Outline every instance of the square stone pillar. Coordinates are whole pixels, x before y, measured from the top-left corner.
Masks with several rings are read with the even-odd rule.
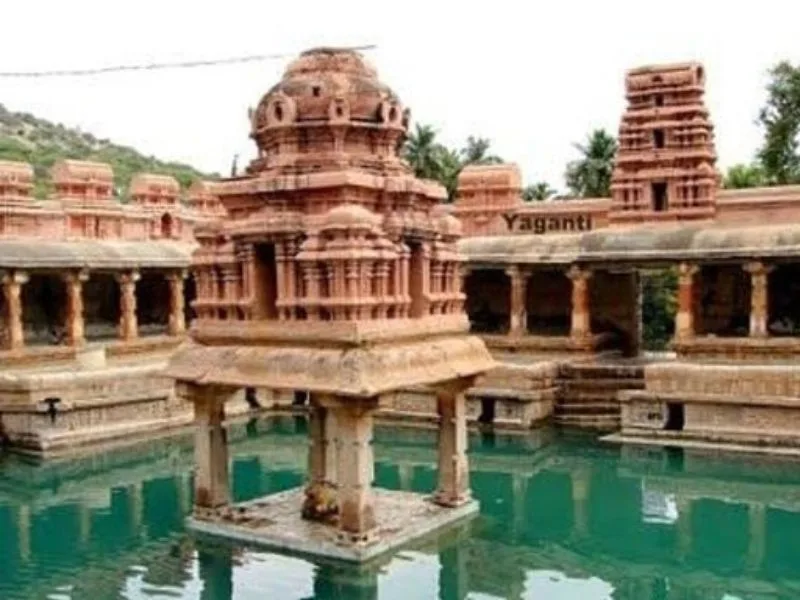
[[[510,282],[510,312],[509,335],[521,335],[525,333],[527,326],[527,316],[525,300],[526,296],[527,273],[524,273],[517,265],[506,269],[506,274],[509,278]]]
[[[471,498],[469,483],[469,471],[467,453],[467,435],[466,402],[464,391],[474,385],[474,378],[469,377],[455,380],[436,386],[437,405],[439,417],[438,444],[438,485],[434,497],[435,502],[444,506],[455,507],[468,502]]]
[[[6,311],[7,331],[5,337],[5,347],[9,350],[21,350],[24,346],[23,309],[21,299],[22,286],[29,281],[28,274],[18,271],[16,272],[7,273],[2,276],[2,290],[4,295],[6,306]]]
[[[181,384],[180,393],[194,404],[195,436],[195,508],[211,510],[228,505],[231,500],[229,481],[228,462],[227,434],[224,424],[225,415],[224,406],[226,401],[231,398],[235,390],[231,388],[216,386],[202,386],[194,384]]]
[[[124,341],[131,341],[138,338],[138,332],[136,290],[136,283],[140,277],[138,271],[132,271],[125,273],[117,274],[117,280],[120,286],[120,310],[119,337]]]
[[[373,416],[379,405],[378,398],[359,398],[325,397],[322,402],[334,413],[338,440],[336,473],[338,489],[339,523],[340,536],[350,542],[362,542],[368,540],[375,527],[374,500],[372,492],[373,466],[372,438],[373,434]]]
[[[184,289],[184,281],[187,275],[186,271],[181,271],[174,273],[170,273],[168,277],[170,292],[170,310],[168,324],[168,333],[172,336],[179,336],[186,332]]]
[[[573,265],[566,274],[572,282],[571,323],[570,337],[574,340],[578,341],[588,339],[591,335],[591,321],[589,281],[592,274],[590,270]]]
[[[743,268],[751,275],[751,304],[749,333],[750,337],[768,337],[768,312],[769,308],[768,281],[769,274],[773,268],[759,261],[754,261],[746,264]]]
[[[697,265],[686,263],[680,263],[678,270],[677,308],[675,320],[675,338],[679,341],[692,339],[695,335],[694,302],[696,276],[700,270]]]
[[[65,326],[67,343],[71,346],[81,346],[85,344],[84,304],[82,295],[83,289],[83,283],[88,280],[88,272],[84,271],[69,272],[64,275],[64,279],[66,287],[66,305]]]

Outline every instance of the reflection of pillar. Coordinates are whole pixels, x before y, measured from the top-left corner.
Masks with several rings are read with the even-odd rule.
[[[79,521],[79,540],[82,545],[86,545],[89,543],[91,535],[91,519],[92,517],[90,508],[84,504],[78,504],[77,508]]]
[[[764,505],[760,504],[751,504],[748,511],[749,521],[749,540],[747,562],[748,569],[756,570],[760,568],[764,560],[765,548],[766,524],[766,510]]]
[[[768,334],[767,324],[768,318],[768,276],[772,268],[759,261],[756,261],[745,264],[744,269],[751,275],[751,298],[750,321],[749,335],[752,337],[766,337]]]
[[[412,485],[414,470],[414,466],[413,464],[401,462],[397,465],[399,478],[399,489],[409,491],[412,489]]]
[[[526,287],[526,277],[517,265],[505,270],[510,282],[510,314],[509,333],[512,335],[520,335],[524,333],[526,329],[527,321],[525,301]]]
[[[584,469],[580,469],[571,473],[572,500],[573,504],[574,534],[580,538],[584,538],[588,536],[588,520],[587,507],[590,485],[590,472]]]
[[[685,558],[690,554],[692,547],[692,513],[691,509],[692,503],[691,499],[678,497],[677,502],[678,515],[677,528],[678,554],[679,558]]]
[[[448,382],[438,386],[436,390],[439,419],[438,442],[438,486],[435,495],[436,502],[445,506],[457,506],[470,500],[469,475],[467,453],[466,400],[463,392],[473,384],[473,378],[465,378]]]
[[[339,509],[339,527],[342,534],[351,541],[362,541],[375,526],[374,500],[371,488],[373,470],[372,457],[373,413],[378,407],[378,398],[365,399],[325,397],[322,400],[327,407],[335,412],[337,432],[339,443],[337,455],[337,474]]]
[[[178,499],[178,503],[182,515],[186,515],[191,512],[191,483],[190,479],[187,475],[181,474],[176,477],[176,482]]]
[[[136,289],[136,283],[139,279],[139,273],[135,271],[119,274],[117,280],[120,286],[120,311],[119,336],[122,340],[127,341],[135,340],[138,336]]]
[[[85,343],[84,322],[84,306],[82,294],[83,288],[83,282],[88,281],[88,273],[84,271],[78,272],[69,272],[65,274],[64,278],[66,286],[66,319],[65,326],[67,338],[67,343],[72,346],[80,346]]]
[[[691,339],[695,334],[694,309],[695,284],[696,276],[699,270],[697,265],[685,263],[681,263],[679,267],[678,276],[677,308],[675,320],[675,336],[678,341]]]
[[[27,562],[30,558],[31,547],[30,544],[30,533],[31,523],[30,506],[23,504],[19,504],[17,511],[18,550],[21,561]]]
[[[525,507],[525,503],[527,492],[527,488],[529,479],[527,475],[516,473],[512,473],[512,528],[511,535],[512,539],[517,539],[524,527],[526,514]]]
[[[17,350],[24,347],[23,312],[21,297],[22,285],[28,282],[28,278],[27,274],[20,272],[5,274],[2,278],[3,293],[5,298],[6,306],[7,327],[8,329],[5,342],[6,349]]]
[[[182,271],[176,273],[172,273],[168,275],[169,286],[170,290],[170,309],[168,325],[168,331],[170,336],[178,336],[183,334],[186,330],[184,296],[184,280],[186,276],[186,272]]]
[[[216,508],[227,505],[230,501],[228,462],[227,433],[223,425],[225,400],[232,394],[231,390],[214,386],[206,386],[186,385],[189,390],[189,398],[194,402],[195,426],[195,459],[196,463],[195,490],[195,506],[203,508]]]
[[[197,557],[199,579],[202,581],[202,590],[200,594],[200,600],[231,600],[233,596],[233,547],[227,544],[219,544],[207,547],[202,545],[198,548]]]
[[[128,501],[129,507],[129,524],[131,535],[134,537],[139,536],[143,533],[142,529],[143,511],[143,497],[142,482],[137,482],[127,486]]]
[[[314,570],[313,593],[314,598],[340,598],[350,600],[376,600],[378,596],[378,571],[374,568],[364,569],[358,566],[345,563],[323,563],[315,566]]]
[[[469,592],[468,561],[469,552],[467,547],[468,529],[460,528],[454,535],[455,539],[439,552],[440,569],[439,574],[439,588],[438,599],[443,600],[465,600]]]
[[[571,330],[570,335],[573,340],[583,340],[591,336],[589,280],[591,276],[591,271],[574,265],[568,271],[567,276],[571,279],[572,283],[571,322]]]

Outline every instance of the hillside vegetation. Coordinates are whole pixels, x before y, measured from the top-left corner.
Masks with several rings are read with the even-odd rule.
[[[148,172],[175,176],[184,189],[199,178],[216,178],[216,174],[204,173],[186,164],[162,161],[152,156],[145,156],[133,148],[115,144],[106,139],[99,139],[90,133],[38,118],[28,113],[10,111],[0,104],[0,160],[24,161],[32,164],[36,179],[35,196],[40,199],[46,198],[51,190],[49,170],[56,161],[62,159],[78,159],[109,163],[114,171],[115,183],[115,195],[124,201],[126,197],[128,186],[133,175],[140,172]]]

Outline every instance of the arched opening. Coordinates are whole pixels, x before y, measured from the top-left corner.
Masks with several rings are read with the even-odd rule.
[[[23,326],[25,343],[29,346],[44,345],[57,345],[66,341],[66,294],[65,283],[59,275],[35,273],[30,275],[27,283],[22,286],[21,297]]]
[[[277,306],[278,288],[275,245],[270,243],[255,244],[255,281],[250,282],[255,296],[254,316],[258,319],[278,319],[278,313]]]
[[[777,266],[768,276],[768,332],[774,336],[800,336],[800,264],[786,264]]]
[[[120,290],[119,285],[112,274],[92,272],[91,276],[83,285],[85,339],[92,341],[109,340],[117,337],[117,329],[120,318]]]
[[[170,304],[170,288],[168,280],[164,273],[156,272],[143,272],[136,286],[136,312],[139,331],[140,336],[166,335],[168,331]]]
[[[562,270],[534,270],[529,279],[526,294],[527,330],[531,335],[546,336],[568,336],[570,332],[571,306],[572,283]]]
[[[161,238],[168,239],[173,238],[173,219],[171,215],[167,213],[164,213],[161,218],[160,225],[161,234]]]
[[[486,270],[475,270],[469,273],[464,282],[466,298],[466,308],[469,318],[472,332],[492,334],[505,333],[509,330],[510,322],[510,281],[508,277],[501,269],[488,269]]]
[[[696,331],[701,335],[715,335],[721,337],[745,337],[749,335],[749,327],[751,304],[751,284],[750,275],[739,265],[706,265],[698,272],[696,283],[700,289],[694,313],[699,317],[696,324]]]

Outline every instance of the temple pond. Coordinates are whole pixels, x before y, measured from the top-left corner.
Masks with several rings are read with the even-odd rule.
[[[164,438],[119,450],[37,464],[15,455],[0,456],[0,599],[36,599],[187,598],[207,600],[262,598],[496,599],[599,599],[665,600],[670,598],[716,600],[788,599],[800,596],[800,465],[787,459],[691,453],[687,451],[602,445],[585,436],[574,437],[542,429],[526,436],[474,435],[470,439],[472,490],[481,502],[481,516],[466,525],[421,543],[368,568],[311,563],[303,559],[189,538],[182,524],[192,505],[192,436]],[[297,486],[303,482],[307,439],[303,419],[285,418],[249,422],[230,430],[233,488],[237,501]],[[436,449],[433,431],[378,428],[375,441],[375,477],[377,486],[430,492],[435,484]]]

